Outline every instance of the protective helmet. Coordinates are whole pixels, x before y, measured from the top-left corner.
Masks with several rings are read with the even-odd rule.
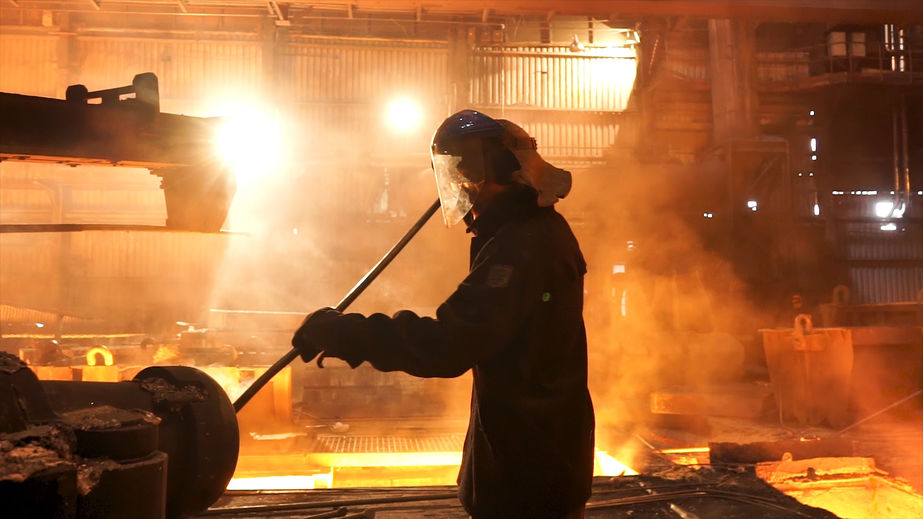
[[[431,157],[444,221],[447,227],[451,227],[463,219],[471,210],[477,198],[480,187],[487,178],[488,173],[484,159],[485,140],[499,141],[504,131],[503,126],[491,117],[473,110],[463,110],[449,117],[438,127],[433,136],[431,147]]]
[[[494,119],[477,111],[464,110],[447,118],[436,131],[432,139],[431,152],[433,166],[445,224],[450,227],[462,220],[471,210],[485,181],[500,183],[516,182],[533,187],[538,193],[538,205],[550,207],[569,192],[571,185],[571,173],[555,167],[543,160],[537,152],[536,141],[523,129],[510,121]]]
[[[565,197],[570,191],[572,183],[572,177],[570,172],[554,166],[543,159],[537,152],[537,142],[521,127],[507,120],[497,120],[504,127],[504,134],[502,138],[502,145],[511,151],[521,167],[514,174],[512,180],[533,187],[538,193],[538,205],[545,207],[553,205],[560,199]]]

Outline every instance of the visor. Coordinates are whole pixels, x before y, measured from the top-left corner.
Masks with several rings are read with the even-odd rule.
[[[452,149],[444,149],[432,152],[432,163],[444,222],[447,227],[451,227],[464,219],[474,206],[484,179],[483,156],[479,139],[468,139],[459,147]]]

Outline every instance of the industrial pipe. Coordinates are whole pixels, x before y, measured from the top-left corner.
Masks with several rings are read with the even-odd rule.
[[[440,207],[440,202],[438,198],[423,214],[405,234],[378,262],[370,271],[366,273],[336,306],[335,310],[342,312],[352,303],[391,262]],[[235,412],[239,412],[263,386],[267,384],[275,375],[299,356],[298,348],[293,348],[273,364],[242,393],[233,404]],[[317,359],[318,365],[322,367],[323,354]]]

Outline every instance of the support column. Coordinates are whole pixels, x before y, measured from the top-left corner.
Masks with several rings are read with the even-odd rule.
[[[711,84],[713,116],[713,134],[714,144],[721,145],[731,139],[745,139],[754,138],[759,135],[758,102],[756,90],[755,28],[753,23],[745,20],[709,20],[709,61]]]
[[[448,102],[451,114],[470,105],[470,86],[468,66],[471,45],[468,28],[463,27],[455,27],[450,31],[448,43],[448,75],[450,98]]]
[[[55,13],[55,21],[60,33],[57,44],[57,83],[52,97],[64,98],[67,87],[80,82],[80,72],[82,57],[74,26],[71,21],[71,13]]]

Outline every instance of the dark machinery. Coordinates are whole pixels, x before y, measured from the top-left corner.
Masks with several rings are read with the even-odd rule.
[[[132,381],[114,382],[39,381],[32,371],[16,357],[0,352],[0,496],[4,517],[109,518],[132,517],[144,519],[182,518],[203,511],[224,492],[237,464],[239,440],[236,414],[226,394],[214,380],[195,368],[179,366],[148,367],[137,374]]]
[[[92,92],[82,85],[68,86],[65,100],[6,93],[0,93],[0,159],[75,165],[105,165],[147,168],[162,178],[167,214],[166,226],[171,229],[211,232],[220,231],[236,189],[235,177],[209,152],[220,118],[200,118],[160,112],[158,81],[153,73],[135,75],[132,85]],[[34,227],[5,225],[2,231],[11,232],[22,230],[35,231]]]

